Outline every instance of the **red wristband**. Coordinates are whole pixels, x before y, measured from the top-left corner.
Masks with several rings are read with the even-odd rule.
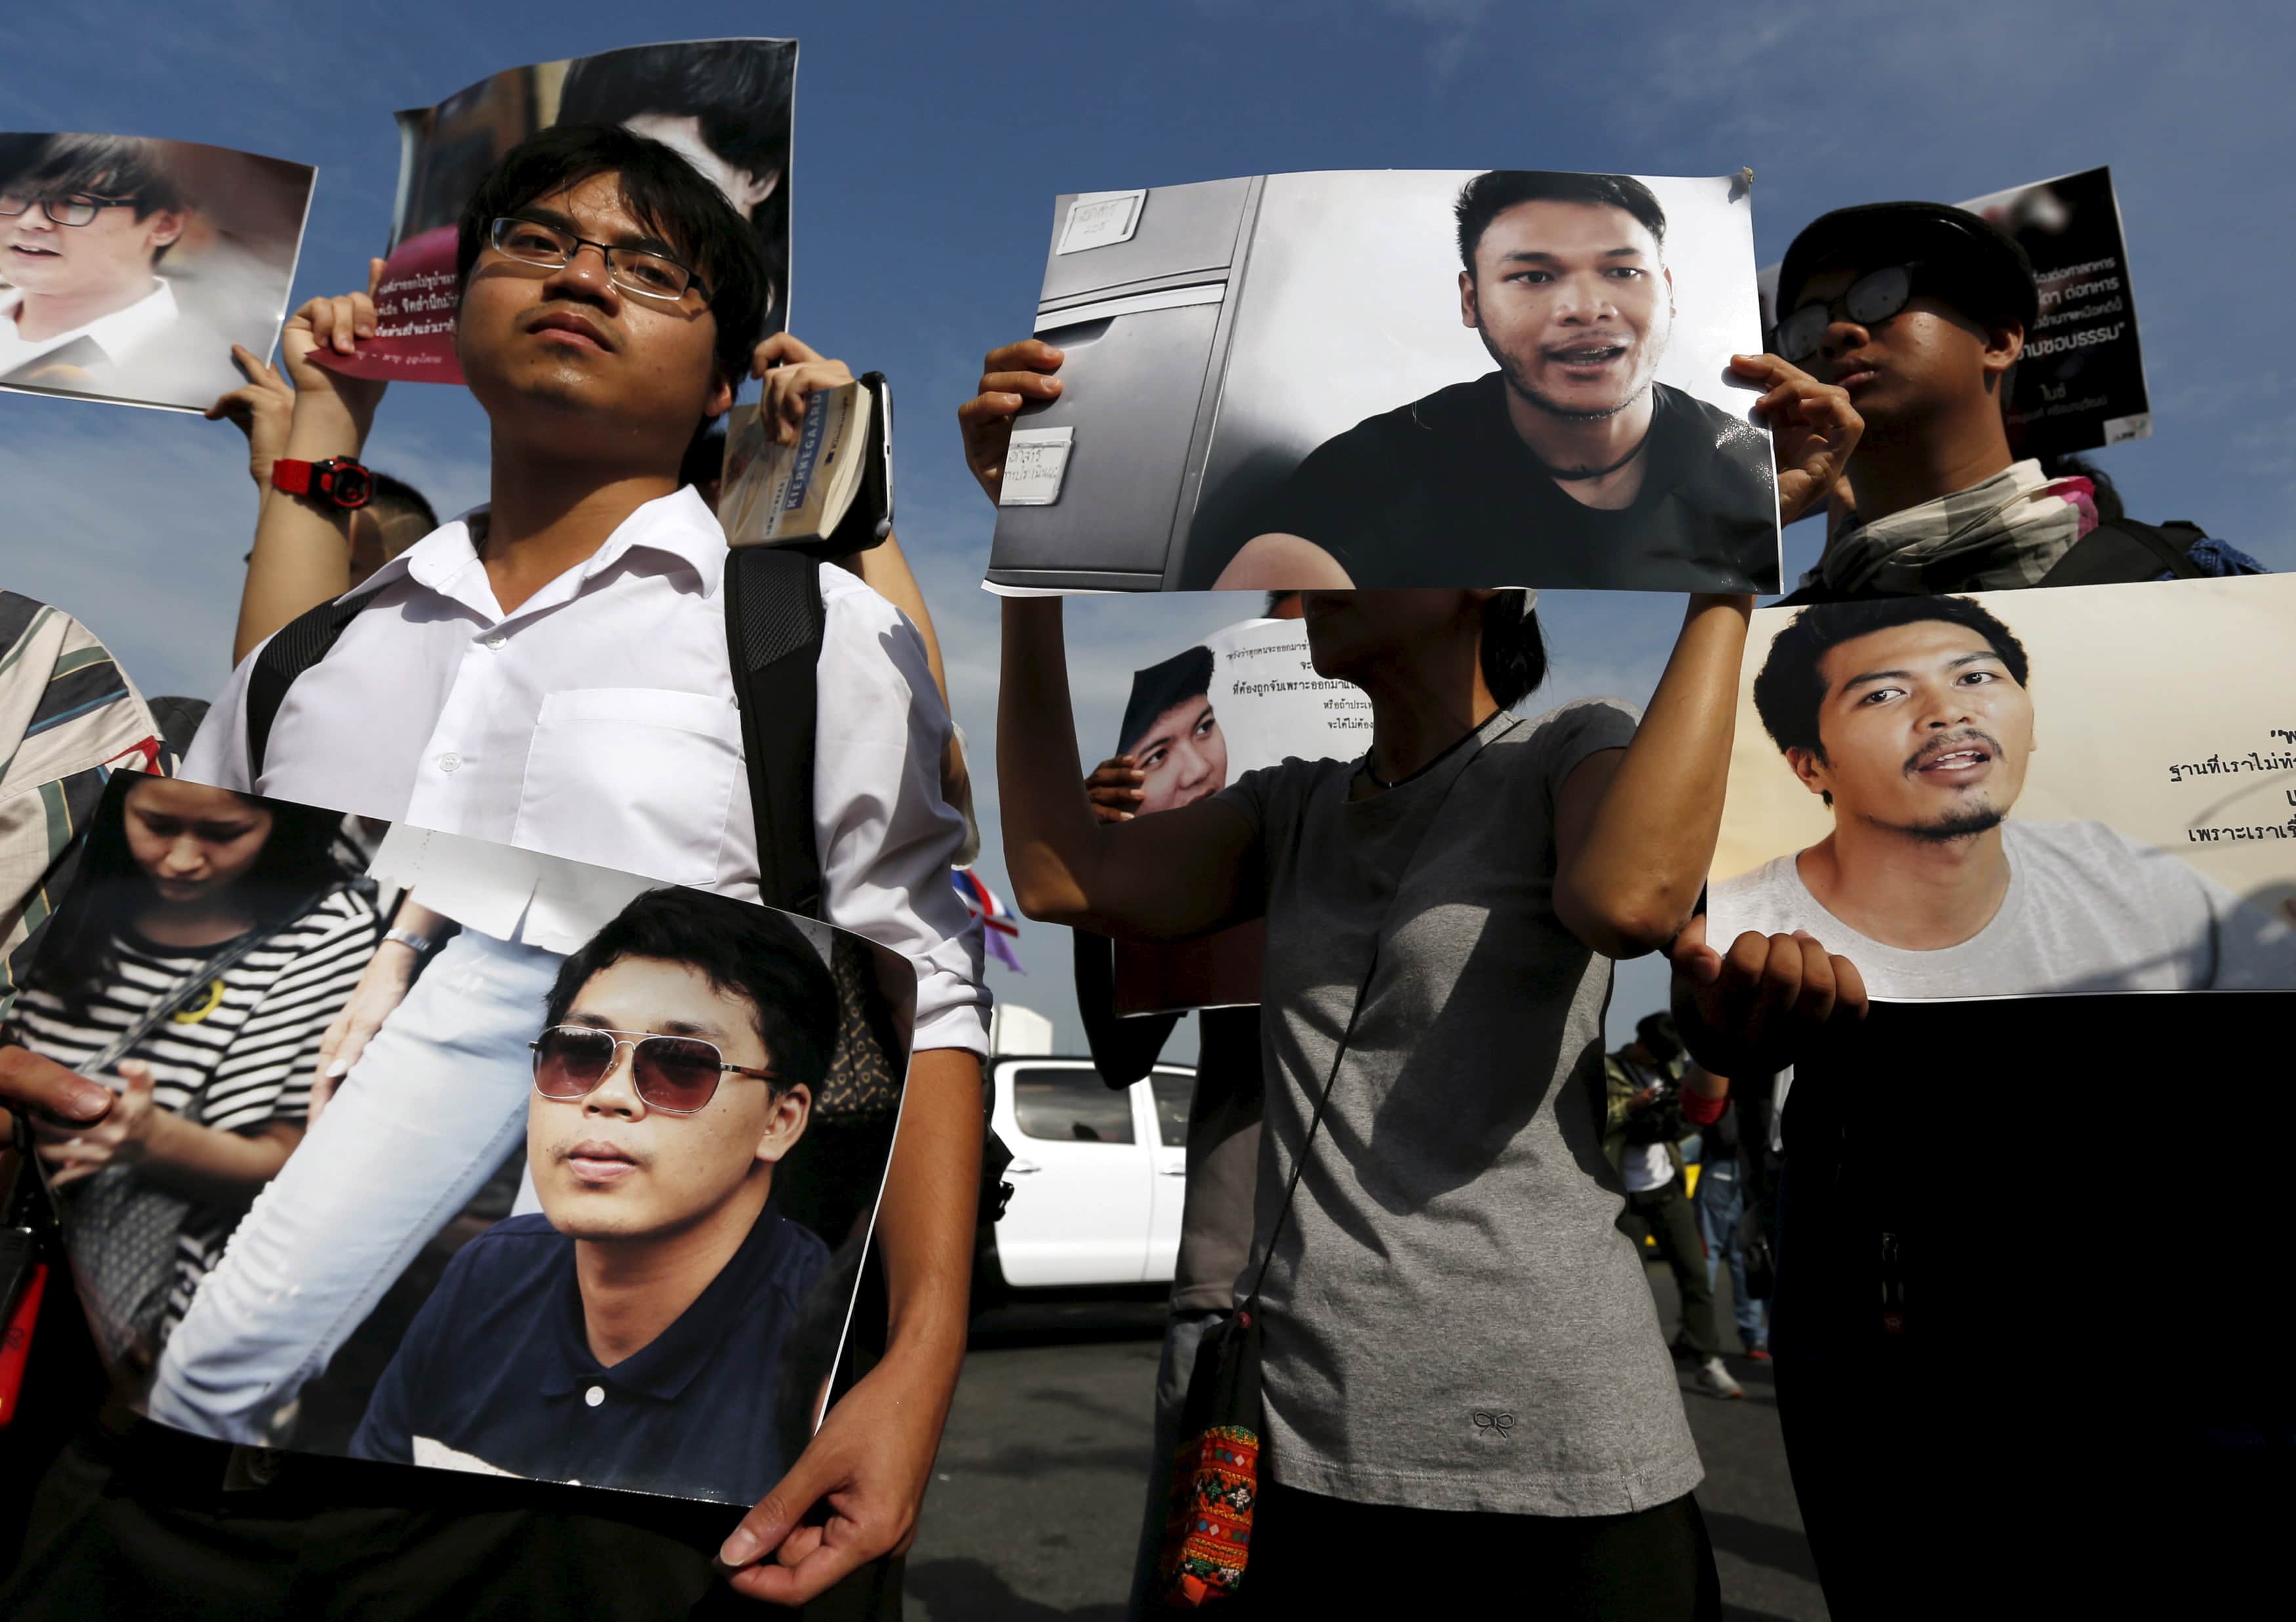
[[[1728,1094],[1709,1095],[1685,1084],[1682,1091],[1683,1118],[1687,1124],[1702,1126],[1711,1124],[1718,1119],[1726,1108],[1729,1101]]]

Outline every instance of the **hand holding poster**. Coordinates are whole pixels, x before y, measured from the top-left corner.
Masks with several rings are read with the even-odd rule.
[[[1322,677],[1313,668],[1303,620],[1255,620],[1213,633],[1202,644],[1136,674],[1115,754],[1131,756],[1144,775],[1140,816],[1178,808],[1217,793],[1248,771],[1278,764],[1287,758],[1350,758],[1370,745],[1370,700],[1353,684]],[[1177,945],[1119,941],[1116,954],[1116,1007],[1122,1016],[1258,1002],[1262,928],[1252,923]]]
[[[316,173],[312,167],[195,143],[97,134],[0,134],[0,388],[197,412],[245,383],[231,355],[234,342],[266,358],[275,344],[292,279]]]
[[[435,107],[399,112],[402,161],[390,250],[375,295],[379,333],[351,357],[322,356],[323,363],[350,375],[388,380],[461,383],[453,344],[457,228],[463,206],[483,177],[516,144],[539,131],[561,124],[614,124],[674,147],[712,181],[755,230],[772,291],[760,341],[786,324],[788,303],[791,124],[797,44],[789,40],[733,39],[647,45],[504,70],[468,86]]]
[[[1709,941],[1804,929],[1857,965],[1877,999],[1943,999],[2114,991],[2296,989],[2296,579],[2278,576],[1871,600],[1758,612],[1750,640],[1723,823],[1710,893]]]
[[[712,894],[455,836],[392,828],[371,865],[348,852],[339,813],[126,773],[110,785],[80,873],[35,962],[15,1011],[22,1045],[121,1094],[102,1127],[41,1129],[38,1147],[83,1302],[118,1388],[150,1417],[201,1436],[332,1454],[748,1504],[782,1478],[837,1390],[840,1350],[900,1106],[915,984],[906,960],[828,926]],[[404,899],[445,906],[463,929],[432,955],[380,935]],[[359,1043],[345,1010],[355,987],[380,1024]]]
[[[1749,203],[1738,181],[1498,170],[1297,173],[1059,198],[1035,333],[1064,350],[1060,398],[1017,418],[988,583],[1019,589],[1521,586],[1775,591],[1779,577],[1776,501],[1768,434],[1749,421],[1753,392],[1726,380],[1729,356],[1759,346]]]

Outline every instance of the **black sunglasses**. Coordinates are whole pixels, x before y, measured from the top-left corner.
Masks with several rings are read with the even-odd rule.
[[[582,1098],[596,1089],[612,1069],[621,1047],[631,1047],[634,1091],[649,1107],[672,1114],[693,1114],[703,1108],[714,1096],[723,1074],[731,1073],[775,1083],[775,1071],[728,1063],[715,1044],[695,1038],[609,1030],[598,1027],[562,1025],[549,1027],[532,1043],[535,1091],[542,1097],[561,1102]]]
[[[1819,351],[1827,329],[1838,316],[1869,329],[1900,314],[1926,280],[1922,261],[1909,261],[1869,271],[1857,279],[1835,301],[1806,302],[1776,325],[1774,353],[1798,366]]]

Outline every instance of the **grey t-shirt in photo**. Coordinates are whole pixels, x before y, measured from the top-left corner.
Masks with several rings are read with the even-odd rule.
[[[1570,935],[1553,910],[1555,794],[1588,754],[1628,744],[1636,718],[1616,704],[1582,701],[1531,721],[1502,714],[1424,773],[1388,792],[1350,803],[1351,762],[1293,761],[1247,775],[1220,794],[1256,830],[1268,929],[1261,1027],[1268,1077],[1253,1255],[1265,1255],[1283,1192],[1366,972],[1377,962],[1263,1289],[1264,1377],[1272,1479],[1286,1486],[1367,1503],[1446,1510],[1579,1516],[1635,1511],[1681,1496],[1702,1474],[1637,1253],[1615,1225],[1624,1196],[1603,1151],[1603,1019],[1612,966]]]
[[[1826,910],[1805,885],[1793,853],[1711,886],[1709,938],[1721,947],[1749,929],[1771,935],[1802,928],[1857,967],[1870,995],[1895,1000],[2104,992],[2296,989],[2296,929],[2253,908],[2185,861],[2095,821],[2009,821],[2000,825],[2010,879],[1996,915],[1969,940],[1944,949],[1910,950],[1886,945],[1857,931]]]

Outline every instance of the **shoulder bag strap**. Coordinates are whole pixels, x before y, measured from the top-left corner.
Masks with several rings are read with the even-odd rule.
[[[352,619],[384,589],[379,587],[365,592],[317,605],[283,627],[265,643],[250,674],[245,700],[248,782],[256,784],[263,772],[268,737],[291,684],[327,655]]]
[[[113,1068],[143,1039],[174,1013],[195,991],[225,975],[248,955],[280,933],[280,929],[307,918],[342,885],[331,885],[306,898],[302,904],[286,915],[288,924],[267,929],[256,927],[182,976],[99,1052],[78,1066],[83,1073],[98,1075]]]
[[[816,918],[823,916],[823,892],[813,807],[817,667],[825,626],[817,559],[772,547],[732,548],[724,574],[730,668],[739,711],[757,836],[760,900],[784,911]]]
[[[2195,526],[2179,523],[2159,528],[2123,517],[2101,523],[2071,548],[2036,584],[2047,587],[2123,582],[2132,579],[2130,571],[2144,569],[2149,562],[2156,562],[2161,570],[2178,579],[2202,578],[2205,572],[2187,556],[2188,547],[2205,534]]]

